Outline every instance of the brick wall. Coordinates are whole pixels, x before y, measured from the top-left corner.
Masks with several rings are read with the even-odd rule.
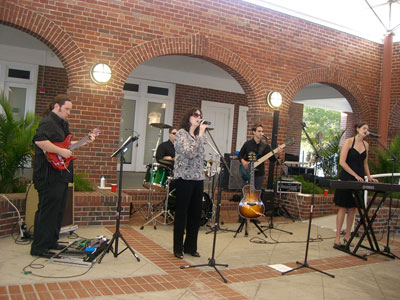
[[[45,111],[46,111],[48,103],[52,101],[56,95],[61,94],[66,94],[68,85],[68,79],[66,71],[62,68],[58,68],[40,65],[38,73],[38,82],[36,99],[35,112],[37,115],[42,116]],[[40,91],[44,88],[44,92]]]
[[[154,57],[171,54],[195,56],[209,61],[221,67],[235,78],[245,91],[249,109],[249,124],[263,123],[268,131],[272,131],[272,110],[265,105],[265,96],[269,90],[279,90],[283,96],[283,104],[281,109],[279,142],[285,139],[290,119],[288,113],[291,102],[297,91],[311,83],[318,82],[330,85],[342,93],[350,103],[357,118],[367,121],[372,131],[377,128],[379,107],[382,54],[382,45],[238,0],[168,1],[57,1],[56,6],[54,1],[15,0],[0,2],[0,22],[27,32],[47,45],[63,63],[68,79],[68,92],[74,101],[74,114],[71,118],[71,129],[76,133],[75,138],[82,138],[92,127],[101,127],[102,135],[95,144],[77,152],[81,158],[76,165],[77,171],[85,171],[92,180],[98,179],[98,174],[104,174],[112,181],[116,181],[116,170],[117,160],[109,157],[118,144],[122,90],[127,77],[140,64]],[[96,62],[109,62],[113,72],[113,80],[105,86],[96,86],[89,78],[89,69]],[[400,68],[398,46],[396,44],[394,74],[398,74]],[[399,113],[392,111],[390,124],[394,124]],[[393,97],[398,97],[399,83],[393,86]],[[392,108],[398,110],[397,101]]]
[[[399,81],[400,75],[400,43],[395,43],[393,51],[393,61],[391,89],[391,97],[390,112],[389,123],[388,142],[390,142],[396,135],[400,135],[400,79]]]

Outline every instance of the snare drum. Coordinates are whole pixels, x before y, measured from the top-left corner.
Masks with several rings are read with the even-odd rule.
[[[166,166],[156,163],[152,164],[149,164],[147,167],[146,174],[143,185],[146,189],[149,189],[151,185],[153,190],[164,190],[166,187],[166,183],[167,179],[170,174],[170,169]],[[152,177],[153,179],[151,183],[151,172],[152,173]]]

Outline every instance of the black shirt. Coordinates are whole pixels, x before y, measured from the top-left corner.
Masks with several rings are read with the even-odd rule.
[[[35,144],[35,152],[33,174],[33,179],[36,189],[40,189],[53,182],[72,182],[73,174],[73,162],[71,161],[67,170],[57,170],[50,165],[45,156],[44,151]],[[70,133],[69,128],[69,124],[54,113],[52,111],[40,121],[38,128],[32,142],[49,140],[51,142],[63,142]]]
[[[156,160],[159,162],[160,159],[163,159],[164,156],[170,156],[174,158],[175,156],[175,150],[174,145],[171,141],[171,139],[160,144],[157,149],[156,154]]]
[[[271,151],[271,147],[267,144],[261,141],[257,144],[254,139],[253,139],[246,141],[243,145],[238,155],[239,162],[242,159],[248,161],[248,153],[253,152],[257,155],[257,159],[263,156]],[[264,161],[262,164],[258,165],[254,172],[255,176],[262,176],[265,174]],[[274,158],[272,155],[272,159]]]

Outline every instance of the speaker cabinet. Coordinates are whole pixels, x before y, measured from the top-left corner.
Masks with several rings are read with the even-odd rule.
[[[34,220],[38,205],[38,193],[33,184],[29,184],[27,189],[26,200],[26,211],[25,220],[27,227],[30,231],[34,231]],[[74,225],[74,218],[73,213],[74,209],[73,204],[73,185],[71,182],[68,187],[67,194],[66,209],[65,207],[62,223],[62,227]]]
[[[229,153],[225,153],[224,156],[226,162],[229,167],[232,174],[232,176],[231,177],[227,170],[224,170],[224,172],[222,182],[222,188],[226,190],[233,191],[241,191],[242,187],[242,180],[239,173],[240,162],[237,157],[236,155],[230,155]]]

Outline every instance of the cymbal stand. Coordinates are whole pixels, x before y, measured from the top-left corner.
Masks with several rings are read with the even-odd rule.
[[[335,278],[335,276],[321,270],[315,268],[309,265],[307,261],[310,238],[313,211],[314,207],[315,194],[316,178],[317,172],[318,160],[320,156],[318,151],[315,146],[305,129],[306,126],[304,122],[302,122],[302,128],[309,142],[313,148],[315,152],[315,163],[314,174],[313,191],[311,201],[310,214],[309,218],[309,222],[306,247],[305,258],[304,263],[303,263],[296,261],[297,264],[301,265],[288,271],[283,272],[280,274],[284,275],[288,273],[302,268],[305,267],[329,276],[333,278]]]
[[[153,214],[153,209],[151,201],[153,189],[153,180],[154,169],[153,167],[155,163],[156,159],[155,160],[156,149],[157,149],[161,138],[162,132],[163,129],[161,127],[158,136],[158,137],[155,148],[153,150],[152,160],[150,172],[150,181],[148,197],[147,206],[147,217],[145,218],[146,220],[150,219]],[[156,228],[156,224],[153,217],[153,224],[155,230]],[[144,225],[140,228],[142,229],[144,228],[142,228]]]
[[[272,209],[270,217],[270,222],[267,227],[269,228],[267,229],[272,229],[280,231],[291,235],[294,233],[282,229],[276,228],[274,227],[273,220],[274,211],[275,197],[277,193],[277,184],[275,180],[275,186],[273,190],[272,203]],[[281,163],[279,160],[279,158],[274,151],[272,151],[273,155],[278,163],[282,171],[283,171],[283,168]],[[278,168],[275,168],[275,178],[279,177],[278,176]],[[286,210],[286,209],[284,210],[288,213]],[[290,215],[289,213],[289,217],[291,217]],[[293,218],[292,219],[294,222]]]
[[[153,221],[154,229],[158,229],[156,227],[157,218],[163,215],[164,215],[164,222],[160,224],[164,225],[168,225],[167,220],[167,216],[170,216],[171,219],[174,220],[174,217],[168,209],[168,201],[170,194],[169,190],[170,186],[171,177],[168,177],[167,182],[166,197],[164,201],[164,204],[161,211],[156,215],[153,216],[153,217],[140,227],[141,230],[148,224]]]
[[[214,209],[214,202],[215,196],[214,198],[215,192],[215,186],[214,181],[215,175],[218,175],[218,179],[219,178],[221,171],[221,158],[226,165],[225,158],[221,155],[220,151],[213,146],[208,140],[209,139],[205,138],[205,141],[216,154],[218,158],[218,165],[216,168],[216,174],[214,174],[213,181],[213,187],[212,194],[210,197],[213,204],[213,211]],[[221,230],[225,232],[235,232],[235,230],[226,229],[220,228],[219,222],[219,218],[218,217],[218,222],[214,222],[215,226],[217,226],[216,230]],[[207,234],[215,231],[213,227],[211,222],[210,228],[211,229],[205,233]],[[216,144],[214,140],[209,131],[208,129],[207,132],[209,135],[215,146]],[[222,185],[221,187],[222,182],[218,182],[219,190],[222,189]],[[215,219],[215,217],[216,213],[215,212],[212,219]],[[230,174],[231,174],[230,170],[228,169],[227,169]],[[211,221],[213,222],[214,220]]]

